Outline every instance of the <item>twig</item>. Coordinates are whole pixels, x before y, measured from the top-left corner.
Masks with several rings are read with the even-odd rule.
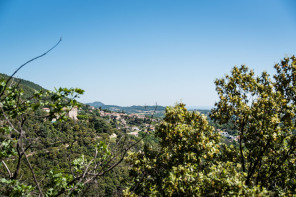
[[[34,181],[38,189],[40,194],[38,194],[42,197],[43,197],[43,193],[38,181],[36,177],[32,166],[31,167],[31,163],[29,161],[27,156],[25,152],[23,152],[28,165],[30,169],[34,179]]]
[[[95,156],[88,164],[85,170],[84,171],[84,172],[80,179],[70,191],[68,195],[69,197],[72,193],[74,189],[75,190],[78,184],[81,183],[82,179],[85,177],[88,172],[88,170],[93,161],[97,158],[98,152],[97,147],[96,149]]]
[[[2,113],[4,117],[9,124],[13,130],[19,134],[20,133],[17,129],[16,130],[14,126],[10,121],[6,115],[2,107],[0,107],[2,111]]]
[[[128,151],[142,140],[147,136],[148,132],[146,132],[145,135],[134,143],[131,144],[131,145],[124,149],[124,150],[119,160],[107,169],[102,171],[96,175],[89,179],[84,182],[83,184],[86,184],[90,182],[99,176],[103,176],[105,174],[110,171],[123,161],[123,160],[125,156]],[[113,159],[119,155],[116,155],[106,163],[102,168],[103,169],[108,166]],[[153,113],[151,117],[151,119],[152,119],[154,115],[157,108],[157,105],[156,105]],[[152,122],[152,120],[150,123],[150,127]]]
[[[4,161],[2,159],[2,162],[6,169],[9,175],[9,178],[12,178],[12,175],[8,167]]]

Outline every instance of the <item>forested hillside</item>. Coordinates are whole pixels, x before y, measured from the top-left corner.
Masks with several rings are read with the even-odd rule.
[[[1,97],[1,112],[0,149],[0,192],[1,196],[9,196],[36,195],[41,193],[47,196],[81,195],[92,196],[123,196],[122,192],[126,185],[125,181],[128,180],[128,166],[123,160],[128,150],[138,151],[143,149],[143,144],[137,141],[148,132],[153,133],[157,119],[107,111],[100,110],[74,101],[83,91],[76,89],[59,89],[55,92],[47,91],[38,85],[26,80],[13,78],[5,90],[5,83],[9,76],[1,74],[2,85],[0,89],[4,93]],[[77,120],[68,117],[67,112],[78,106]],[[144,141],[155,145],[157,140],[153,137],[149,137]]]
[[[19,84],[19,88],[24,90],[25,96],[28,95],[34,95],[32,94],[36,91],[39,91],[43,89],[41,86],[34,83],[30,81],[18,78],[13,78],[13,83],[18,84]],[[7,80],[9,77],[8,75],[1,73],[0,74],[0,78],[5,79]]]

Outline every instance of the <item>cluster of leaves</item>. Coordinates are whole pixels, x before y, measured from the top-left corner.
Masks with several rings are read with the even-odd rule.
[[[33,187],[32,186],[20,183],[18,180],[14,180],[2,178],[0,180],[0,193],[1,195],[10,196],[24,196],[31,192],[33,189]]]
[[[35,92],[36,91],[45,90],[45,89],[38,85],[34,83],[33,82],[18,78],[14,78],[12,79],[14,80],[8,83],[13,83],[13,81],[16,83],[18,83],[19,88],[23,90],[23,96],[26,98],[31,97]],[[0,73],[0,78],[5,79],[3,80],[7,80],[11,77],[10,76]]]
[[[34,150],[30,147],[36,146],[37,148],[40,144],[39,138],[27,129],[32,127],[34,125],[27,124],[30,120],[39,119],[50,119],[57,118],[61,120],[65,118],[65,108],[69,109],[79,105],[75,99],[80,94],[84,92],[80,89],[65,89],[61,88],[54,92],[43,90],[36,91],[28,97],[24,97],[23,90],[19,88],[19,83],[13,83],[8,80],[0,79],[0,115],[1,121],[0,136],[1,140],[0,149],[1,171],[1,185],[6,185],[1,187],[0,191],[2,194],[17,195],[30,192],[36,192],[36,188],[42,195],[42,190],[31,162],[28,155],[33,153],[28,152]],[[20,173],[23,171],[31,172],[32,176],[32,180],[28,177],[21,177],[31,181],[20,182]],[[38,113],[42,107],[51,107],[51,114],[42,114]],[[35,185],[34,187],[30,185]]]
[[[234,125],[239,132],[240,144],[238,148],[233,150],[235,152],[229,159],[241,164],[241,169],[246,175],[245,185],[250,186],[259,185],[273,192],[278,195],[283,194],[291,194],[296,192],[295,178],[295,156],[296,144],[295,127],[296,91],[295,87],[296,65],[296,60],[294,56],[293,57],[284,59],[280,64],[275,64],[276,73],[273,81],[265,71],[261,76],[255,77],[253,71],[244,66],[233,68],[231,76],[227,76],[222,79],[216,80],[217,89],[220,99],[212,113],[211,118],[220,123],[230,123]]]
[[[132,184],[125,191],[125,195],[138,196],[154,195],[159,196],[221,196],[242,195],[246,196],[261,195],[267,195],[284,196],[296,194],[295,170],[296,164],[296,137],[295,133],[296,97],[296,57],[285,58],[280,64],[275,65],[276,73],[273,80],[265,71],[259,76],[255,76],[254,70],[249,70],[246,66],[234,67],[229,75],[215,81],[220,101],[215,104],[215,108],[211,111],[210,118],[215,122],[221,125],[231,125],[239,137],[239,146],[233,146],[220,143],[219,136],[208,123],[205,117],[195,113],[191,113],[186,110],[183,104],[179,104],[172,108],[167,108],[165,118],[154,134],[160,138],[160,149],[154,151],[152,147],[146,146],[143,152],[130,153],[127,161],[131,164],[130,175],[133,180]]]

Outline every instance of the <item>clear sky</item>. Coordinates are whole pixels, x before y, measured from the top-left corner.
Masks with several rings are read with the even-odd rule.
[[[154,105],[156,101],[160,105],[172,105],[176,102],[182,101],[189,106],[213,106],[218,97],[215,91],[214,80],[223,76],[235,65],[245,64],[259,73],[265,70],[272,73],[274,64],[282,58],[296,53],[296,1],[292,0],[181,0],[77,0],[0,0],[0,72],[11,75],[17,67],[26,61],[44,52],[52,46],[62,37],[63,41],[56,49],[46,56],[30,64],[19,72],[17,76],[31,81],[53,91],[54,87],[78,87],[84,89],[85,93],[79,101],[84,102],[100,101],[106,104],[114,104],[126,106],[133,105]]]

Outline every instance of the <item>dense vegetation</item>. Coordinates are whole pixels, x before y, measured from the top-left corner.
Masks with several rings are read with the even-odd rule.
[[[121,196],[126,184],[124,180],[128,178],[128,168],[123,160],[127,152],[131,150],[141,150],[143,145],[136,137],[127,135],[125,130],[118,131],[118,121],[112,117],[105,117],[101,116],[98,109],[94,109],[87,105],[79,104],[75,100],[83,91],[79,89],[72,89],[60,88],[55,92],[48,91],[31,82],[14,78],[10,82],[8,76],[2,75],[0,90],[1,90],[1,125],[0,136],[1,140],[0,149],[0,196],[7,196],[37,195],[52,196],[78,195],[93,196]],[[140,119],[126,116],[127,125],[152,125],[150,118]],[[76,107],[79,107],[77,121],[67,117],[67,112]],[[142,137],[147,133],[141,133]]]
[[[19,89],[22,89],[23,91],[23,97],[24,95],[27,99],[30,95],[31,97],[35,91],[45,90],[42,87],[30,81],[18,78],[13,78],[14,83],[17,84],[18,84]],[[5,80],[9,79],[9,76],[4,74],[0,73],[0,78],[5,79]]]
[[[290,196],[296,194],[296,138],[295,134],[296,96],[296,58],[290,57],[275,65],[276,73],[272,78],[265,71],[259,76],[245,66],[234,67],[229,75],[215,81],[219,99],[210,113],[206,110],[201,113],[187,110],[182,103],[175,106],[166,108],[165,116],[155,130],[144,130],[157,124],[157,119],[149,118],[139,118],[121,113],[122,119],[106,110],[102,116],[102,110],[80,104],[75,100],[83,90],[60,88],[53,93],[29,82],[18,83],[18,80],[3,75],[0,84],[0,116],[1,120],[0,139],[0,195],[5,196],[158,196]],[[67,118],[67,112],[78,107],[78,120]],[[218,131],[226,131],[237,140],[227,138]],[[131,135],[133,126],[140,131],[135,135]],[[142,107],[134,107],[140,111]]]
[[[160,139],[160,149],[155,150],[147,145],[143,152],[129,154],[128,160],[131,164],[130,176],[134,180],[126,191],[126,195],[155,196],[230,196],[234,195],[253,196],[293,196],[296,192],[296,179],[295,175],[296,159],[296,138],[295,134],[296,96],[296,57],[286,58],[279,64],[275,65],[276,73],[273,79],[265,72],[258,76],[244,65],[240,67],[234,67],[229,75],[215,81],[220,101],[216,103],[210,115],[211,119],[221,125],[226,124],[236,130],[239,136],[239,144],[228,145],[221,142],[213,127],[209,126],[205,117],[187,111],[182,103],[172,108],[168,108],[164,120],[158,128],[156,134]]]

